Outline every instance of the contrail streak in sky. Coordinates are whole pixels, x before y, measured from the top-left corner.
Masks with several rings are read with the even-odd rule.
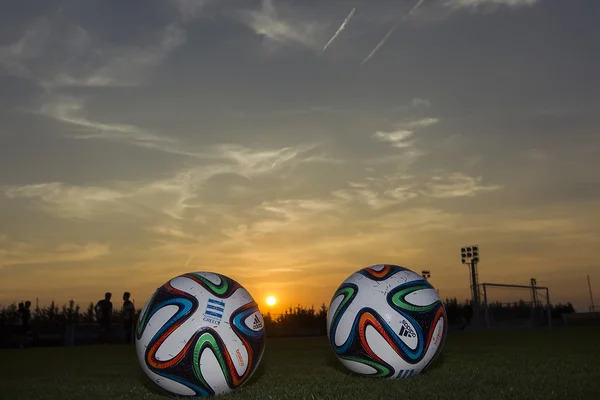
[[[188,259],[184,266],[185,267],[187,267],[192,260],[195,256],[196,255],[191,255]]]
[[[342,23],[331,39],[329,40],[322,50],[322,54],[329,46],[338,36],[345,28],[348,23],[353,16],[355,12],[355,8],[353,8],[347,17]]]
[[[394,24],[384,37],[371,52],[366,58],[362,61],[361,66],[365,64],[370,58],[372,58],[379,49],[387,40],[399,25],[423,4],[425,0],[419,0],[411,9],[406,16]]]

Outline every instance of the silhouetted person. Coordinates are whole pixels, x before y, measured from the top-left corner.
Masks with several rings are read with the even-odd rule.
[[[16,311],[13,318],[13,323],[14,333],[16,337],[17,347],[23,348],[24,342],[24,315],[25,307],[23,302],[20,302]]]
[[[125,332],[126,340],[127,343],[132,343],[132,338],[134,318],[135,311],[133,303],[129,300],[130,298],[130,292],[124,292],[123,297],[123,307],[122,311],[123,317],[123,328]]]
[[[112,296],[111,292],[107,292],[104,299],[99,301],[94,308],[98,322],[100,323],[100,341],[105,344],[108,343],[109,334],[110,334],[112,318],[113,308],[112,303],[110,300]]]

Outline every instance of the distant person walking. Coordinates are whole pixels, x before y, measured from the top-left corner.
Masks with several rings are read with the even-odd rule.
[[[124,292],[123,297],[123,306],[122,310],[123,318],[123,328],[125,333],[125,337],[126,343],[131,344],[133,337],[133,328],[135,312],[135,308],[133,304],[130,300],[130,296],[131,296],[129,292]]]
[[[105,293],[105,298],[99,301],[94,308],[96,314],[96,318],[100,325],[100,341],[104,344],[108,344],[111,327],[113,310],[113,306],[111,301],[112,294],[109,292]]]
[[[24,342],[23,332],[24,330],[23,324],[24,311],[25,307],[23,302],[19,302],[17,310],[14,311],[13,318],[13,332],[16,337],[16,343],[18,348],[23,348]]]

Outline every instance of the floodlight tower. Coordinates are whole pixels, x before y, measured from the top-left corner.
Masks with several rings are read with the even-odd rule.
[[[479,250],[478,245],[474,245],[470,246],[461,248],[461,258],[462,264],[467,264],[470,268],[470,274],[472,297],[472,301],[473,307],[478,307],[480,303],[479,298],[478,274],[477,269],[477,265],[480,259],[479,256]]]
[[[536,288],[537,282],[535,278],[531,278],[530,281],[531,286],[532,290],[532,298],[534,306],[535,307],[537,307],[538,303],[537,298],[537,292]]]
[[[428,280],[431,276],[430,270],[422,270],[422,274],[421,272],[422,277],[426,280]],[[439,289],[436,289],[436,291],[438,294],[439,296],[440,292]]]

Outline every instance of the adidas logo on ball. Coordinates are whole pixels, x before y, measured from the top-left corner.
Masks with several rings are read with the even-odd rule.
[[[262,322],[258,316],[256,313],[253,322],[253,328],[254,330],[258,330],[262,328],[263,326]]]
[[[402,324],[403,324],[400,330],[399,335],[401,337],[414,337],[417,335],[416,334],[412,328],[405,322],[407,321],[403,321]]]

